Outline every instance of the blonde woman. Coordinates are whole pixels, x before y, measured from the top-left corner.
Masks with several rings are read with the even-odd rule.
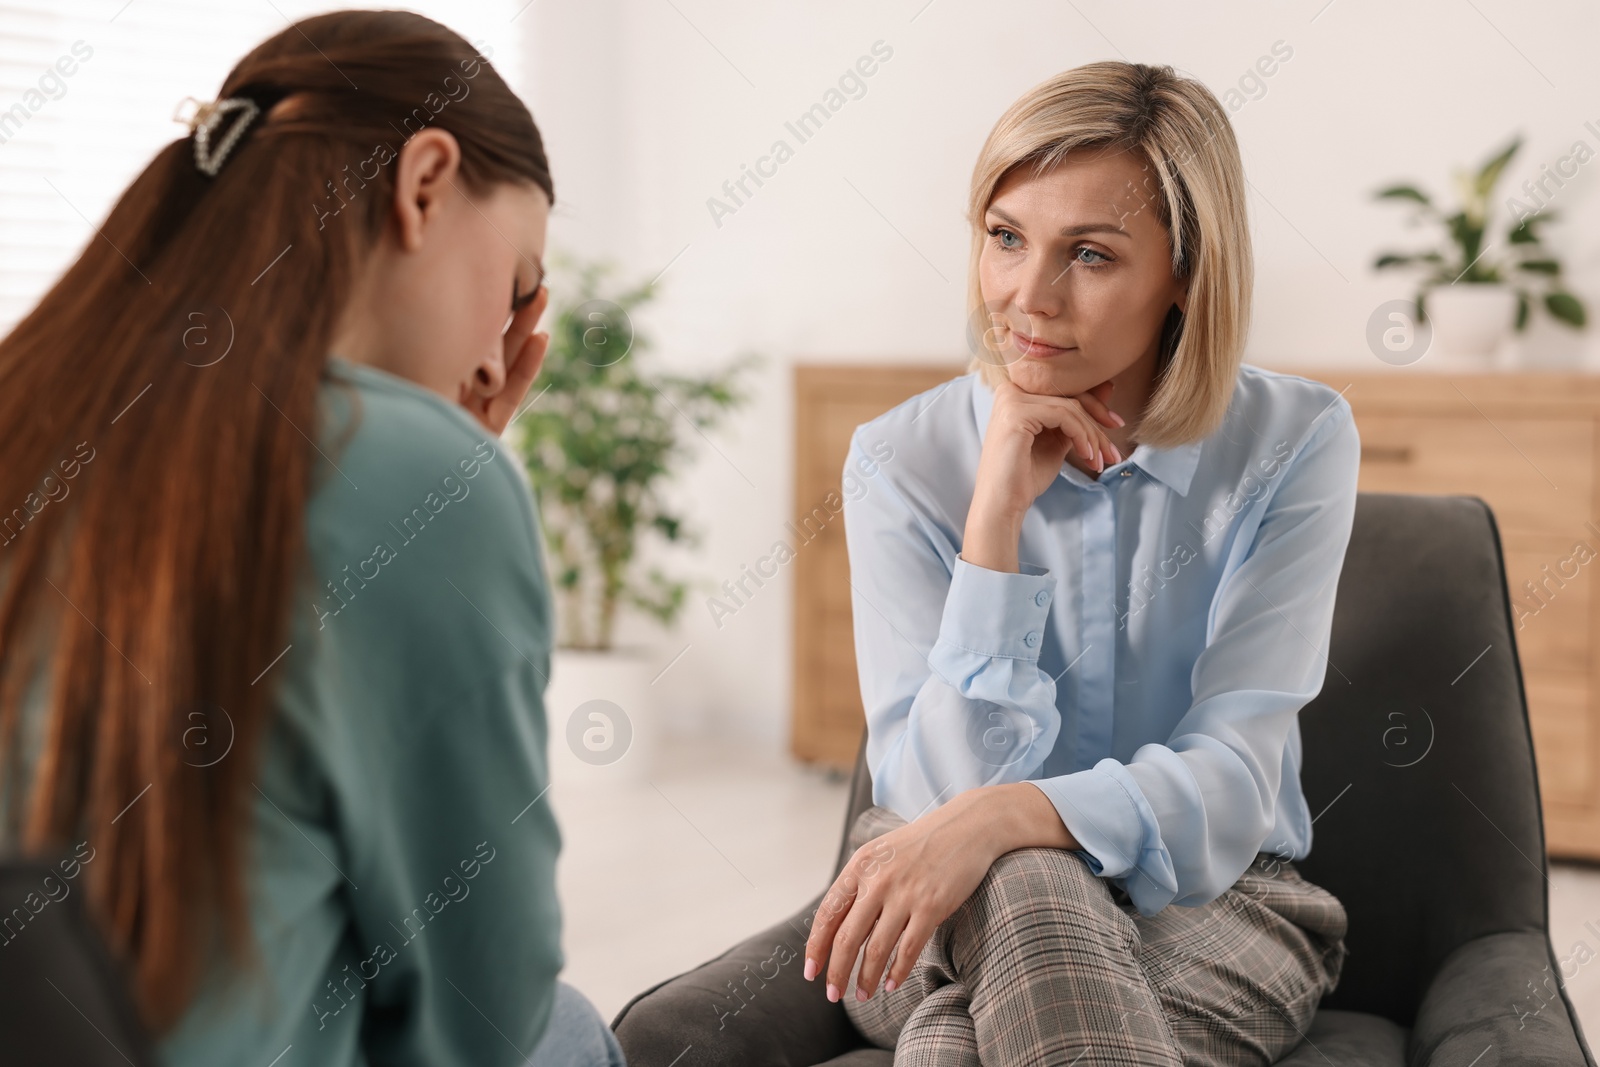
[[[1343,967],[1347,916],[1337,899],[1296,872],[1312,841],[1311,816],[1300,786],[1297,713],[1323,686],[1336,586],[1353,519],[1360,445],[1348,403],[1327,385],[1241,363],[1253,274],[1240,154],[1222,107],[1207,88],[1166,68],[1111,62],[1077,67],[1030,90],[997,122],[975,166],[969,207],[973,233],[969,294],[977,353],[971,373],[914,399],[858,430],[848,463],[862,462],[867,442],[888,441],[900,459],[846,508],[857,649],[875,802],[852,829],[855,852],[813,920],[805,970],[897,1064],[1270,1064],[1296,1046]]]

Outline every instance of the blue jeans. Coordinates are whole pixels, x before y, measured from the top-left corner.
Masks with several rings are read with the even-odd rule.
[[[578,989],[558,979],[550,1018],[546,1029],[525,1067],[626,1067],[624,1055],[612,1031],[593,1004]]]

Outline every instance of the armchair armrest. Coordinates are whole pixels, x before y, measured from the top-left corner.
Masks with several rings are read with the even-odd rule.
[[[1491,1045],[1496,1049],[1496,1062],[1571,1067],[1595,1064],[1567,994],[1547,935],[1541,931],[1513,931],[1480,936],[1459,946],[1444,959],[1423,998],[1411,1032],[1408,1062],[1412,1067],[1468,1067]]]
[[[827,1001],[822,984],[803,980],[804,950],[811,920],[822,899],[821,893],[797,914],[742,942],[698,968],[668,980],[640,994],[621,1010],[612,1025],[631,1067],[669,1067],[692,1046],[695,1053],[683,1061],[701,1067],[745,1067],[754,1063],[779,1067],[811,1067],[865,1044],[840,1004]]]

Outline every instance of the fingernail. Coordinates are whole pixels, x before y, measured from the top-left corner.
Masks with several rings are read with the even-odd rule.
[[[1112,418],[1119,427],[1127,425],[1125,421],[1120,415],[1113,411],[1110,414]]]
[[[891,979],[886,982],[885,989],[886,992],[893,992],[897,987],[898,984],[895,980]]]
[[[829,983],[826,990],[827,999],[831,1002],[837,1002],[840,998],[840,992],[835,984]]]
[[[818,965],[814,959],[807,957],[804,968],[804,976],[805,980],[810,981],[816,977]]]
[[[869,998],[864,988],[858,986],[856,993],[856,995],[858,1002],[864,1002]]]

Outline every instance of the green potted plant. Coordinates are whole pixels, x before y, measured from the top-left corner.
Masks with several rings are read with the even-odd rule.
[[[1542,229],[1556,217],[1554,211],[1528,208],[1512,198],[1506,203],[1515,215],[1495,236],[1494,191],[1523,141],[1520,135],[1474,170],[1457,170],[1454,174],[1458,203],[1447,209],[1414,184],[1395,184],[1377,191],[1375,199],[1400,202],[1413,207],[1412,223],[1439,227],[1441,235],[1434,247],[1416,251],[1381,253],[1374,262],[1374,269],[1423,268],[1415,300],[1419,322],[1429,322],[1433,331],[1433,348],[1442,354],[1484,360],[1492,355],[1509,330],[1524,331],[1537,304],[1557,321],[1579,330],[1586,324],[1586,307],[1563,284],[1561,261],[1544,247]]]
[[[743,375],[756,361],[748,355],[711,374],[686,375],[646,369],[650,340],[638,329],[633,315],[658,295],[653,284],[609,285],[610,268],[598,263],[581,264],[558,258],[547,322],[552,341],[529,398],[508,429],[537,501],[556,606],[557,640],[546,699],[553,759],[573,753],[582,764],[609,766],[622,759],[637,773],[647,768],[658,725],[653,721],[650,682],[660,667],[646,648],[616,644],[617,625],[622,614],[634,611],[670,627],[685,607],[688,583],[643,560],[646,544],[694,544],[697,532],[663,492],[701,438],[746,400]]]

